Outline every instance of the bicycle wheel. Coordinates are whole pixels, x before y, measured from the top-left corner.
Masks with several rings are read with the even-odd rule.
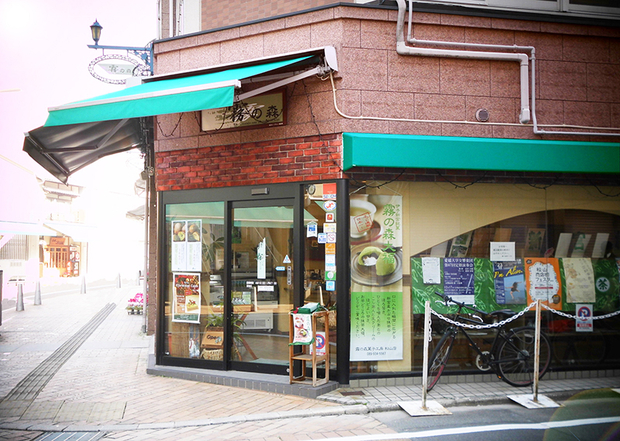
[[[535,349],[535,327],[522,327],[507,332],[507,337],[500,346],[496,354],[496,359],[495,364],[497,368],[497,373],[500,379],[513,386],[520,387],[530,386],[533,382]],[[539,379],[543,377],[550,364],[551,356],[551,349],[549,341],[545,334],[541,333],[540,338],[540,346]]]
[[[446,365],[450,355],[455,338],[455,334],[449,331],[449,332],[443,335],[433,352],[429,360],[428,375],[428,380],[427,391],[430,391],[438,381]]]

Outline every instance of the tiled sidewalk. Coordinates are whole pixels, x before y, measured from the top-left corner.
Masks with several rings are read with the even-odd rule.
[[[320,421],[338,420],[337,428],[325,428],[322,435],[332,437],[355,433],[394,433],[369,416],[367,412],[398,409],[398,401],[421,400],[421,385],[398,385],[398,379],[386,380],[386,386],[370,386],[360,381],[359,387],[342,388],[313,399],[264,391],[232,387],[151,375],[145,373],[153,340],[140,332],[144,319],[142,315],[128,315],[124,308],[128,298],[135,294],[137,286],[121,288],[89,289],[86,294],[73,293],[44,299],[41,306],[26,304],[26,311],[6,313],[0,332],[0,417],[0,439],[33,439],[45,431],[106,431],[106,439],[132,440],[163,439],[215,439],[215,434],[227,433],[230,439],[269,439],[267,434],[288,434],[283,439],[307,439],[308,428]],[[40,388],[36,396],[13,401],[4,399],[24,377],[41,364],[109,303],[117,305],[84,342]],[[457,383],[449,376],[444,376],[428,397],[446,406],[477,403],[508,402],[506,395],[532,392],[528,389],[513,388],[492,376],[477,377],[468,383]],[[543,379],[539,392],[550,397],[565,397],[587,388],[620,387],[620,372],[612,372],[615,377]],[[265,436],[258,438],[256,428],[261,427]]]
[[[458,383],[450,382],[450,377],[442,377],[438,383],[427,396],[427,400],[434,400],[445,406],[476,404],[504,403],[508,401],[507,395],[532,394],[532,388],[515,388],[505,383],[493,376],[484,376],[485,381],[480,381],[465,383]],[[418,401],[422,399],[422,387],[418,385],[394,386],[361,387],[341,389],[322,395],[318,399],[346,405],[361,404],[367,405],[376,410],[398,409],[397,401]],[[614,376],[598,377],[593,377],[597,371],[589,373],[590,378],[574,378],[585,376],[580,372],[570,373],[572,378],[568,378],[549,380],[543,378],[539,384],[539,395],[544,395],[550,398],[565,399],[581,391],[591,389],[614,388],[620,387],[620,372],[607,372]]]

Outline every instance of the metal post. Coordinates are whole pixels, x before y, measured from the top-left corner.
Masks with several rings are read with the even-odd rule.
[[[423,365],[422,388],[423,386],[422,404],[421,409],[426,410],[427,409],[426,402],[427,402],[428,374],[428,351],[429,343],[431,332],[430,302],[428,299],[425,303],[424,330],[423,358]]]
[[[17,298],[16,311],[24,311],[24,307],[23,292],[23,285],[20,283],[18,283],[18,291]]]
[[[38,280],[37,279],[35,292],[34,299],[34,305],[41,305],[42,303],[41,294],[40,281]]]
[[[151,163],[152,159],[151,152],[151,147],[149,146],[146,151],[145,160],[145,212],[144,223],[145,233],[144,256],[144,267],[142,291],[143,293],[143,320],[142,331],[145,335],[148,330],[148,285],[149,257],[149,238],[151,219],[150,215],[151,187],[152,180],[151,177]]]
[[[82,294],[86,294],[86,283],[85,276],[82,276],[81,286],[81,290],[80,293]]]
[[[541,316],[541,302],[538,298],[536,305],[535,333],[535,349],[534,368],[533,391],[533,401],[538,403],[539,370],[540,354],[540,338]]]

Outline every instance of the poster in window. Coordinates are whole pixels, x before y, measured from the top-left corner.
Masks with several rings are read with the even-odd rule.
[[[590,259],[584,258],[564,258],[562,261],[564,268],[566,287],[566,301],[569,303],[594,303],[596,300],[596,295],[594,281],[594,270]]]
[[[592,235],[590,234],[584,234],[582,233],[577,235],[577,238],[572,252],[570,257],[577,258],[584,257],[587,248]]]
[[[540,253],[541,248],[542,248],[545,235],[545,228],[529,228],[527,232],[525,251],[527,253],[535,254]]]
[[[172,322],[200,323],[201,300],[200,299],[200,274],[180,273],[173,273],[174,284],[173,303],[173,311]]]
[[[172,235],[171,258],[172,271],[201,271],[202,267],[202,220],[176,220],[172,222]]]
[[[469,304],[474,304],[474,259],[470,258],[444,258],[444,294],[451,297],[457,301]]]
[[[400,282],[403,274],[402,255],[402,238],[403,234],[402,213],[402,195],[355,195],[351,199],[350,224],[358,227],[364,224],[364,231],[358,229],[356,234],[351,237],[351,276],[354,283],[367,286],[384,287]],[[367,219],[362,223],[361,218]]]
[[[452,241],[450,252],[450,257],[464,257],[466,256],[471,242],[472,232],[468,232],[455,237]]]
[[[560,280],[559,260],[556,258],[525,258],[526,281],[527,287],[527,304],[540,299],[542,303],[547,304],[551,309],[562,310],[562,290]]]
[[[403,360],[403,311],[402,292],[353,292],[351,299],[350,361],[370,361]]]
[[[506,304],[526,304],[526,289],[524,265],[522,259],[518,259],[514,261],[493,262],[494,276],[493,275],[495,289],[496,301],[499,305]]]

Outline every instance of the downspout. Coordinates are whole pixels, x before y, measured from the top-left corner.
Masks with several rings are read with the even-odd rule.
[[[404,35],[404,24],[406,8],[405,0],[397,0],[398,8],[397,35],[397,53],[401,55],[407,55],[433,57],[442,57],[483,60],[508,61],[515,61],[520,63],[521,107],[519,120],[523,124],[530,122],[529,91],[529,60],[527,55],[522,53],[494,52],[489,52],[470,50],[424,48],[407,46]],[[460,46],[454,43],[426,41],[421,42],[410,38],[411,43],[426,43],[436,45],[445,45]],[[469,47],[484,47],[493,48],[485,45],[473,45]],[[462,42],[462,46],[468,45]]]
[[[417,40],[411,37],[412,15],[412,0],[409,0],[409,22],[407,42],[413,44],[425,44],[437,46],[463,47],[463,48],[529,52],[531,61],[531,81],[532,85],[531,96],[531,117],[528,96],[528,55],[516,53],[471,51],[443,49],[429,49],[407,46],[404,37],[404,21],[407,8],[405,0],[396,0],[398,5],[397,36],[397,53],[404,55],[410,55],[444,57],[512,61],[520,61],[521,108],[520,121],[524,125],[532,120],[534,134],[541,135],[570,135],[593,136],[620,136],[620,133],[598,132],[588,132],[545,130],[539,128],[536,115],[536,102],[535,87],[536,81],[535,50],[534,46],[517,46],[438,41],[422,40]],[[620,130],[612,127],[595,127],[596,130]],[[559,127],[562,125],[544,125],[550,127]],[[573,126],[577,128],[585,128],[582,126]]]

